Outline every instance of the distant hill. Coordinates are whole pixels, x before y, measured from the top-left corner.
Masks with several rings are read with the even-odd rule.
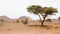
[[[9,17],[5,16],[0,16],[0,21],[11,21],[11,19]]]
[[[26,16],[21,16],[23,17],[19,17],[18,20],[24,20],[28,19],[28,21],[32,21],[32,19],[31,18]]]

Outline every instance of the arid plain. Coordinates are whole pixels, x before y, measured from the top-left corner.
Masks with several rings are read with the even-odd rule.
[[[46,22],[44,23],[45,27],[41,27],[41,23],[37,20],[33,20],[27,17],[20,17],[18,20],[18,23],[17,20],[17,19],[9,19],[8,17],[4,16],[2,18],[3,20],[0,19],[0,34],[60,34],[60,22],[58,20],[57,23],[50,22],[52,23]],[[28,18],[28,24],[24,24],[21,20],[21,19],[25,20],[23,19]],[[4,20],[5,18],[5,22]],[[0,18],[1,18],[1,17],[0,16]],[[58,24],[58,22],[59,22],[59,23]]]

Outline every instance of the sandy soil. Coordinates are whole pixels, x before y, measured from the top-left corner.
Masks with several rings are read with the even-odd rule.
[[[60,24],[59,23],[57,24],[50,24],[50,26],[46,27],[40,27],[39,25],[33,26],[35,25],[25,25],[21,23],[17,23],[9,22],[0,22],[0,34],[60,34]],[[48,25],[49,25],[49,24],[48,23]]]

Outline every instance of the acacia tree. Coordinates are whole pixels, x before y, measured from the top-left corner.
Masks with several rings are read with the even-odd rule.
[[[38,15],[39,15],[40,18],[40,14],[41,15],[43,19],[41,23],[42,26],[44,26],[44,22],[47,16],[50,15],[56,15],[53,13],[57,13],[58,12],[56,8],[50,7],[42,7],[37,5],[34,5],[30,6],[27,8],[28,12]]]
[[[38,5],[34,5],[30,6],[27,8],[28,12],[32,13],[39,16],[40,20],[41,20],[40,14],[42,10],[42,7]]]

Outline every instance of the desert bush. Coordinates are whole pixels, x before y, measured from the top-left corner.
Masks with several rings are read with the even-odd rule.
[[[21,21],[17,20],[15,21],[18,23]]]
[[[52,20],[50,19],[45,19],[47,20],[45,21],[52,22]]]
[[[58,20],[60,20],[60,17],[58,17]]]
[[[24,20],[26,21],[22,20],[20,20],[24,23],[22,24],[27,24],[28,23],[28,19]]]

